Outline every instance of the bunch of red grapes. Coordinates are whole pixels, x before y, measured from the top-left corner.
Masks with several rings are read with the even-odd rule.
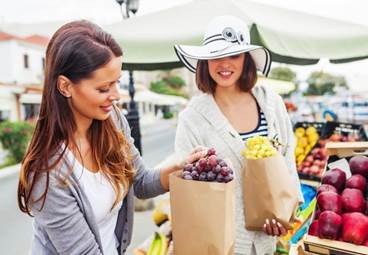
[[[227,164],[223,159],[219,159],[216,154],[216,149],[212,148],[208,150],[208,151],[206,156],[193,163],[186,164],[183,170],[182,174],[182,178],[186,180],[193,180],[213,182],[227,183],[233,180],[233,171]]]

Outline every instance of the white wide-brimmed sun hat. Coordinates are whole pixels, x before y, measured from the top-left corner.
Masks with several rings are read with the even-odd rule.
[[[192,72],[196,72],[196,69],[198,60],[206,60],[222,58],[242,53],[249,52],[256,65],[256,68],[266,76],[270,70],[271,62],[271,56],[268,50],[259,45],[250,45],[250,35],[249,30],[245,22],[236,17],[230,16],[220,16],[213,19],[207,26],[203,41],[201,46],[183,45],[176,45],[174,46],[176,54],[182,63]]]

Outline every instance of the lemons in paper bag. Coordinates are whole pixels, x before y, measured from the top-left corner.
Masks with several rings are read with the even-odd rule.
[[[265,158],[270,157],[275,155],[277,151],[273,146],[271,142],[266,137],[260,136],[254,136],[256,137],[249,138],[246,143],[246,148],[241,151],[242,155],[247,159],[254,159]]]

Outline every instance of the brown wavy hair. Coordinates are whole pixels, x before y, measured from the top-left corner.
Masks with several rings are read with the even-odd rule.
[[[198,89],[205,93],[214,94],[216,89],[216,83],[212,78],[209,73],[208,60],[198,60],[197,64],[196,73],[196,82]],[[249,53],[244,53],[245,55],[243,68],[242,73],[240,77],[240,87],[241,91],[248,92],[253,88],[257,81],[257,71],[255,63],[253,59]]]
[[[22,163],[18,187],[18,205],[21,211],[31,216],[30,203],[42,201],[41,211],[48,192],[51,171],[59,171],[59,166],[67,162],[63,159],[67,147],[77,148],[73,135],[77,128],[72,112],[65,97],[57,89],[58,76],[63,75],[71,80],[75,84],[92,76],[93,72],[107,64],[114,57],[119,57],[123,55],[122,50],[112,36],[93,23],[83,20],[68,23],[58,29],[51,39],[47,47],[44,85],[39,117],[29,146]],[[88,132],[88,138],[91,145],[92,157],[98,168],[108,179],[115,190],[116,198],[113,207],[124,197],[121,187],[122,185],[126,194],[132,182],[135,172],[131,163],[131,156],[129,143],[123,133],[116,128],[111,116],[104,121],[93,120]],[[42,175],[46,175],[46,184],[43,194],[38,198],[33,198],[32,193],[34,186]],[[72,171],[71,166],[62,183],[69,177]],[[67,145],[61,151],[61,144]]]

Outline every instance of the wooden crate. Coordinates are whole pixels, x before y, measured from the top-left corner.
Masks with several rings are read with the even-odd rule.
[[[345,242],[338,241],[325,239],[321,239],[317,237],[306,234],[303,239],[304,249],[307,253],[329,255],[361,255],[363,254],[368,255],[368,247],[357,245],[352,244]],[[339,142],[335,143],[327,143],[326,147],[330,158],[334,156],[338,158],[350,157],[354,155],[358,155],[367,154],[368,150],[368,142]]]
[[[368,247],[337,241],[325,239],[321,239],[317,237],[309,235],[305,235],[303,239],[304,247],[304,251],[316,254],[331,255],[368,255]]]

